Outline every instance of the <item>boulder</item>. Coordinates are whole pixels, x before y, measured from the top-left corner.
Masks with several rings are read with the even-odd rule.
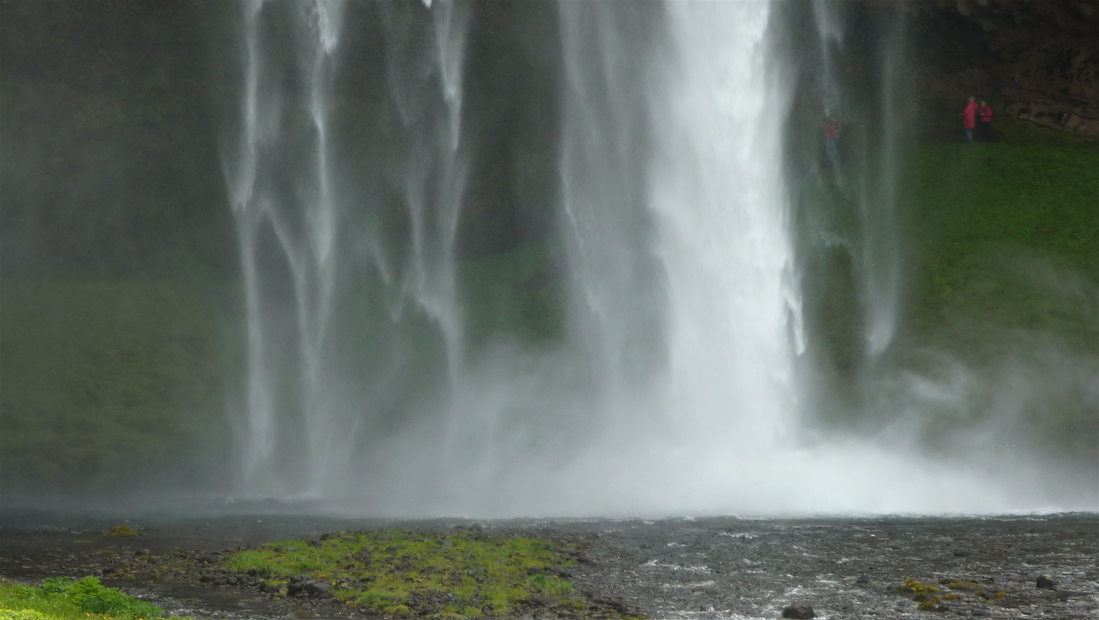
[[[816,614],[812,607],[808,605],[792,605],[783,609],[782,616],[783,618],[803,620],[815,618]]]
[[[305,584],[304,589],[309,598],[325,598],[331,596],[331,586],[329,583],[321,581],[310,581]]]

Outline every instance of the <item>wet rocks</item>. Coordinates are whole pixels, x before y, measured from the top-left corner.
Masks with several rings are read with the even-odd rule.
[[[802,604],[788,606],[782,610],[782,618],[804,620],[815,618],[816,614],[811,606]]]
[[[307,596],[314,599],[325,598],[331,597],[331,584],[321,581],[309,581],[304,584],[304,590]]]
[[[1056,582],[1049,577],[1044,575],[1042,575],[1037,577],[1036,582],[1036,588],[1043,589],[1056,590]]]
[[[506,615],[485,601],[474,604],[487,617],[600,619],[642,614],[652,618],[782,617],[783,607],[812,603],[815,615],[841,620],[860,618],[1027,618],[1038,620],[1094,617],[1099,574],[1094,561],[1099,549],[1094,533],[1099,520],[1093,515],[964,519],[746,520],[731,518],[655,521],[590,521],[557,524],[557,534],[587,545],[569,556],[576,562],[565,569],[584,604],[554,605],[543,597],[532,597]],[[103,582],[112,587],[138,587],[183,601],[200,600],[212,610],[202,616],[257,619],[300,617],[346,618],[363,616],[323,594],[324,586],[309,588],[300,574],[298,596],[287,595],[287,581],[246,573],[235,574],[241,584],[231,586],[223,566],[232,551],[209,551],[237,547],[242,539],[234,520],[218,529],[203,525],[202,538],[186,534],[168,538],[161,527],[138,538],[95,538],[95,543],[77,542],[88,534],[62,535],[0,529],[0,576],[30,579],[95,570],[106,571]],[[409,617],[439,615],[449,601],[443,594],[425,593],[411,597]],[[919,611],[914,591],[898,588],[908,577],[939,589],[929,594],[942,598],[933,613]],[[262,530],[263,539],[251,534],[244,541],[255,544],[270,537],[307,539],[312,532]],[[175,602],[177,612],[195,616],[194,603]],[[363,591],[371,589],[371,581],[356,579],[350,586]],[[1036,588],[1039,575],[1056,582],[1054,588]],[[331,589],[347,588],[336,580]],[[171,600],[156,602],[167,609]]]
[[[332,585],[327,582],[310,578],[304,575],[291,576],[286,587],[286,592],[288,596],[296,598],[323,599],[332,597],[331,591]]]

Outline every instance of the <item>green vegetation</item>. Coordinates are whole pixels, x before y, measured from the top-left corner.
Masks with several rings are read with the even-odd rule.
[[[921,611],[936,611],[944,601],[954,602],[964,600],[966,595],[972,596],[974,601],[989,604],[1006,599],[1008,595],[1007,591],[986,592],[983,585],[977,582],[954,578],[945,578],[940,580],[938,584],[952,591],[943,593],[939,587],[922,583],[912,578],[904,580],[903,585],[893,588],[894,592],[906,595],[917,603],[917,609]]]
[[[89,577],[79,580],[60,578],[47,578],[39,588],[10,583],[0,583],[0,620],[73,620],[80,617],[89,620],[148,620],[165,617],[163,609],[152,604],[136,600],[116,589],[102,586],[96,577]]]
[[[188,287],[170,282],[134,280],[112,282],[28,281],[5,278],[0,299],[0,367],[4,368],[0,393],[0,434],[3,438],[0,465],[6,492],[20,485],[66,491],[93,485],[115,484],[132,489],[158,464],[192,457],[188,450],[218,437],[225,397],[220,369],[224,367],[224,313],[205,296]]]
[[[513,251],[463,262],[460,271],[464,295],[463,300],[467,313],[467,328],[471,342],[483,342],[495,333],[509,333],[525,344],[543,342],[560,336],[563,328],[562,284],[556,260],[547,246],[540,244],[532,244]]]
[[[578,545],[516,536],[485,536],[477,534],[388,531],[331,534],[312,541],[294,540],[269,543],[235,553],[222,566],[231,572],[263,575],[266,589],[280,596],[294,595],[308,582],[321,582],[330,587],[329,594],[339,602],[377,615],[443,618],[520,615],[524,608],[549,608],[567,614],[588,615],[592,612],[620,614],[596,607],[574,592],[573,585],[562,576],[563,569],[574,563]]]
[[[939,589],[934,586],[924,584],[914,579],[909,578],[899,587],[894,590],[909,595],[918,605],[918,610],[923,611],[933,611],[937,609],[942,600],[938,593]]]
[[[133,526],[125,525],[119,525],[111,528],[106,535],[111,536],[139,536],[138,531]]]
[[[1099,356],[1099,149],[1086,145],[955,144],[922,145],[913,150],[898,187],[902,210],[914,223],[904,235],[909,248],[907,314],[901,334],[901,365],[936,380],[953,381],[959,376],[949,364],[956,363],[983,379],[967,388],[964,406],[947,405],[924,417],[923,441],[930,446],[948,445],[953,435],[973,427],[1002,433],[1005,438],[1025,435],[1031,448],[1084,470],[1096,467],[1099,424],[1088,390],[1089,379],[1082,374]],[[1020,368],[1032,368],[1048,374],[1035,375],[1025,400],[1015,399],[1010,405],[1018,412],[1011,416],[995,416],[1006,405],[996,400],[1005,378]]]
[[[1006,144],[951,144],[924,146],[913,157],[911,174],[905,179],[902,193],[922,224],[915,246],[924,250],[919,276],[914,320],[916,329],[923,334],[946,322],[964,327],[949,336],[951,340],[975,336],[969,326],[974,323],[1010,328],[1051,330],[1091,353],[1099,352],[1099,323],[1095,323],[1094,307],[1085,307],[1088,296],[1077,293],[1082,287],[1099,285],[1099,155],[1099,149],[1079,147],[1021,146]]]

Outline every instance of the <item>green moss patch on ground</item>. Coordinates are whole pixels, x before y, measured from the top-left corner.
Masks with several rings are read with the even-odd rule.
[[[254,571],[265,578],[266,587],[285,597],[312,579],[330,585],[330,595],[346,605],[385,615],[451,618],[512,615],[521,612],[525,607],[554,608],[576,614],[587,611],[590,604],[574,592],[571,584],[564,576],[564,570],[576,561],[577,545],[516,536],[490,537],[460,533],[385,531],[377,532],[342,532],[311,541],[295,540],[268,543],[257,548],[235,553],[222,566],[239,574]]]
[[[106,282],[21,280],[7,278],[0,299],[0,434],[3,438],[0,467],[7,492],[20,485],[34,489],[70,490],[92,484],[119,484],[132,488],[146,473],[192,455],[200,442],[225,434],[216,431],[224,410],[225,313],[206,296],[175,282],[134,280]]]
[[[892,591],[909,597],[916,603],[918,611],[948,611],[951,605],[960,604],[998,606],[1010,602],[1009,593],[1003,589],[995,588],[992,583],[982,583],[956,578],[943,578],[938,581],[939,586],[931,585],[909,578],[900,585],[891,589]]]
[[[593,600],[572,585],[568,568],[584,560],[582,544],[576,540],[535,538],[518,533],[495,533],[490,536],[475,526],[440,530],[394,530],[338,532],[311,539],[277,541],[221,553],[178,552],[161,556],[140,555],[119,559],[111,575],[125,579],[143,579],[161,583],[178,582],[257,590],[276,600],[322,613],[333,606],[391,617],[448,618],[552,616],[587,618],[639,618],[619,600]]]

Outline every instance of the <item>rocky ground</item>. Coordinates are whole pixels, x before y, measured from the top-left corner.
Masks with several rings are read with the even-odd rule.
[[[1099,618],[1099,514],[978,518],[903,518],[743,519],[732,517],[637,520],[524,521],[482,522],[487,533],[519,530],[529,535],[578,541],[586,545],[581,559],[567,574],[575,587],[601,606],[658,618],[780,618],[790,606],[811,607],[818,618],[1018,618],[1051,619]],[[315,597],[279,598],[261,591],[248,576],[220,573],[215,567],[223,552],[265,541],[314,536],[345,529],[483,527],[467,521],[393,522],[278,515],[242,515],[181,519],[155,518],[130,520],[141,535],[130,537],[105,535],[120,520],[65,517],[42,513],[6,514],[0,520],[0,575],[8,580],[33,581],[52,575],[97,575],[106,583],[155,602],[173,612],[215,618],[343,618],[356,616]],[[189,576],[173,567],[192,565]]]

